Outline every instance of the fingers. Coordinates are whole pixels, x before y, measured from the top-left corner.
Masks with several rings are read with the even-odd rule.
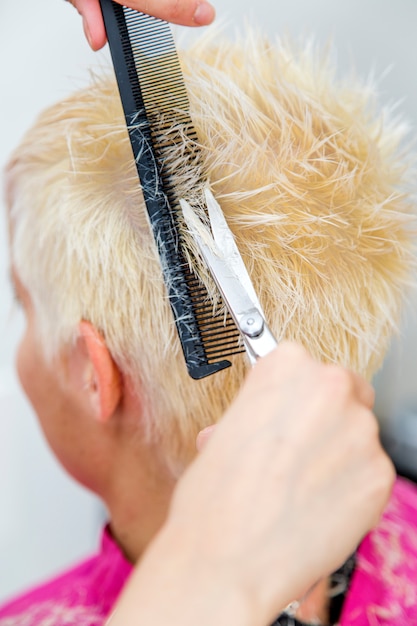
[[[168,21],[172,23],[187,26],[200,26],[209,24],[214,20],[215,11],[211,4],[205,0],[116,0],[118,3]],[[82,16],[85,35],[93,50],[97,50],[103,47],[106,42],[106,35],[99,0],[69,0]]]
[[[82,17],[84,33],[90,46],[93,50],[100,50],[105,44],[107,39],[101,10],[99,0],[68,0],[77,10]]]
[[[362,538],[377,522],[388,500],[395,476],[393,467],[380,444],[376,419],[372,412],[373,390],[369,384],[342,367],[318,363],[302,348],[293,343],[282,343],[275,351],[260,361],[251,372],[237,397],[219,424],[200,433],[197,443],[200,451],[210,436],[210,442],[183,476],[175,491],[169,518],[176,528],[194,518],[194,523],[187,531],[187,537],[195,536],[192,545],[193,556],[202,549],[200,563],[209,555],[211,563],[218,561],[220,571],[234,567],[237,580],[244,580],[244,588],[257,588],[271,610],[264,622],[269,624],[281,607],[276,604],[276,589],[273,585],[277,564],[283,561],[292,565],[286,569],[284,596],[286,600],[302,595],[314,582],[337,568],[354,549]]]
[[[130,7],[154,16],[168,21],[172,23],[187,26],[195,26],[208,25],[214,20],[215,14],[214,7],[204,0],[129,0],[123,3]]]
[[[293,342],[284,341],[270,354],[255,365],[258,370],[258,377],[268,381],[268,373],[273,373],[278,383],[281,376],[288,376],[288,371],[291,367],[295,372],[299,372],[309,369],[309,374],[312,372],[320,372],[328,378],[331,378],[333,372],[335,379],[335,384],[342,384],[345,388],[348,387],[350,396],[360,404],[372,410],[375,399],[375,393],[371,384],[359,375],[336,365],[319,365],[303,347]],[[329,387],[332,383],[328,381]]]

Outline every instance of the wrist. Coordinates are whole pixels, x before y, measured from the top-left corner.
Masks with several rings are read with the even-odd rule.
[[[110,621],[108,626],[134,626],[145,623],[151,626],[196,626],[214,626],[264,626],[265,621],[260,621],[249,594],[227,572],[227,567],[218,566],[201,557],[193,548],[185,533],[179,529],[177,524],[167,523],[150,545],[132,576]]]

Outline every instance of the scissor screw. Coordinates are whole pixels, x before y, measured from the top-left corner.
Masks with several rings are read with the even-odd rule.
[[[257,309],[254,309],[249,312],[242,314],[239,321],[241,331],[249,337],[253,338],[259,336],[263,332],[264,326],[264,321],[261,315]]]

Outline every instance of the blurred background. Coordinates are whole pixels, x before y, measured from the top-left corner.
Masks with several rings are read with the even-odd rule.
[[[13,369],[14,352],[23,324],[21,314],[13,304],[8,275],[5,211],[2,203],[0,222],[0,601],[21,589],[73,563],[96,547],[105,513],[96,499],[76,485],[57,465],[46,447],[31,410],[19,389]],[[417,41],[416,37],[417,7],[415,0],[321,0],[257,0],[256,6],[249,0],[217,0],[217,16],[226,22],[226,30],[232,31],[249,19],[270,35],[313,36],[320,42],[333,41],[341,74],[354,67],[361,77],[377,76],[381,101],[390,104],[398,102],[398,109],[410,123],[410,136],[417,132]],[[61,0],[2,0],[0,7],[0,49],[1,71],[0,112],[0,166],[4,165],[8,155],[40,110],[88,81],[88,68],[108,65],[107,51],[95,54],[90,51],[83,37],[80,19],[71,6]],[[377,376],[377,412],[381,422],[384,441],[402,472],[417,477],[417,323],[416,319],[417,297],[415,293],[411,295],[399,336],[394,342],[383,369]],[[184,29],[176,28],[175,32],[182,38]]]

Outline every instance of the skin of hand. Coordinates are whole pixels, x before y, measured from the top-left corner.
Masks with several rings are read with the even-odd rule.
[[[336,569],[353,552],[364,535],[377,523],[390,495],[395,474],[392,464],[382,449],[379,440],[377,423],[372,411],[374,396],[372,387],[357,376],[336,366],[316,363],[301,346],[283,342],[275,351],[256,364],[234,402],[214,431],[202,433],[198,444],[202,451],[180,480],[174,493],[168,520],[143,557],[132,577],[110,622],[111,626],[129,626],[145,623],[155,626],[213,626],[263,626],[272,622],[289,602],[300,597],[316,582]]]
[[[204,0],[114,0],[118,3],[172,23],[187,26],[201,26],[210,24],[214,20],[215,11],[211,4]],[[106,44],[106,36],[99,0],[68,0],[78,11],[82,17],[85,35],[92,49],[97,51]]]

